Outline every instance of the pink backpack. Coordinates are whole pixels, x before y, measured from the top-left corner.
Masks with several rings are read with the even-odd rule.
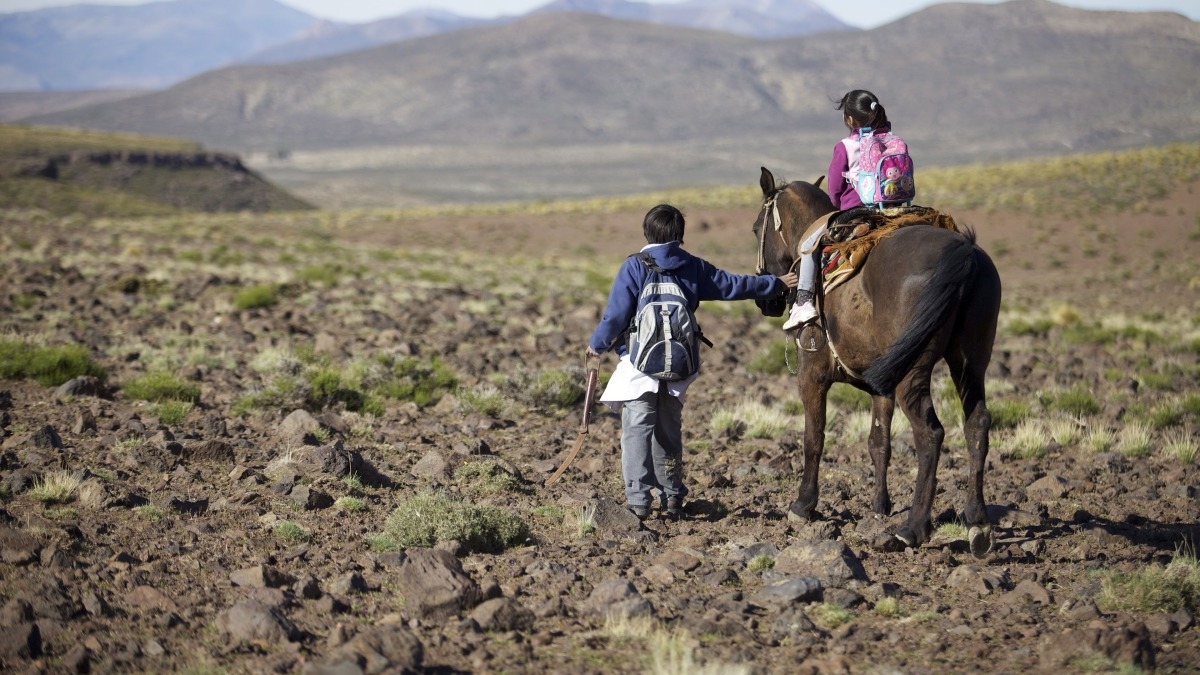
[[[859,158],[856,175],[852,181],[864,205],[877,206],[888,204],[911,203],[915,195],[914,168],[906,143],[902,138],[890,132],[877,135],[869,128],[859,130]]]

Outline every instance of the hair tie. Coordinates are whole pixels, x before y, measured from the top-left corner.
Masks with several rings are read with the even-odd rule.
[[[878,105],[877,101],[872,101],[870,106],[870,110],[874,111]]]

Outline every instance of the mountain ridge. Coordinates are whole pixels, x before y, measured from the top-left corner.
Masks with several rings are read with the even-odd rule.
[[[386,185],[396,195],[464,195],[450,184],[467,180],[483,195],[533,197],[573,190],[629,191],[669,180],[694,184],[727,184],[767,161],[788,161],[823,171],[833,145],[844,132],[833,104],[846,90],[862,86],[880,94],[898,131],[913,147],[918,165],[964,163],[1158,144],[1200,137],[1200,90],[1182,86],[1200,65],[1200,24],[1175,14],[1088,12],[1040,0],[1013,0],[998,5],[954,4],[935,6],[873,31],[766,40],[581,14],[539,13],[502,25],[474,27],[327,58],[274,66],[237,66],[207,73],[165,91],[28,119],[32,122],[184,137],[247,156],[288,187],[354,175],[368,190]],[[866,83],[860,61],[877,63]]]

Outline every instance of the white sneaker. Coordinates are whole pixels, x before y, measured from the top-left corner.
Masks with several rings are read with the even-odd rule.
[[[783,330],[790,330],[801,326],[811,321],[816,318],[818,314],[814,303],[812,300],[802,303],[793,305],[792,309],[788,318],[782,326]]]

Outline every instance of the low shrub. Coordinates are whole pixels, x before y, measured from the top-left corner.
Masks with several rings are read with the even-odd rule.
[[[466,462],[453,473],[455,481],[466,484],[465,487],[473,491],[489,493],[519,492],[522,487],[521,479],[497,460],[488,458],[483,460]]]
[[[375,392],[388,398],[414,402],[421,407],[426,407],[437,403],[446,394],[453,391],[457,383],[456,377],[451,369],[436,357],[427,362],[411,357],[396,359],[386,357],[379,357],[379,362],[387,368],[385,379],[374,388]]]
[[[431,547],[438,542],[453,539],[460,542],[472,552],[497,553],[511,547],[523,544],[530,538],[529,526],[518,516],[498,507],[472,505],[444,494],[421,494],[401,503],[386,519],[384,535],[401,547]]]

